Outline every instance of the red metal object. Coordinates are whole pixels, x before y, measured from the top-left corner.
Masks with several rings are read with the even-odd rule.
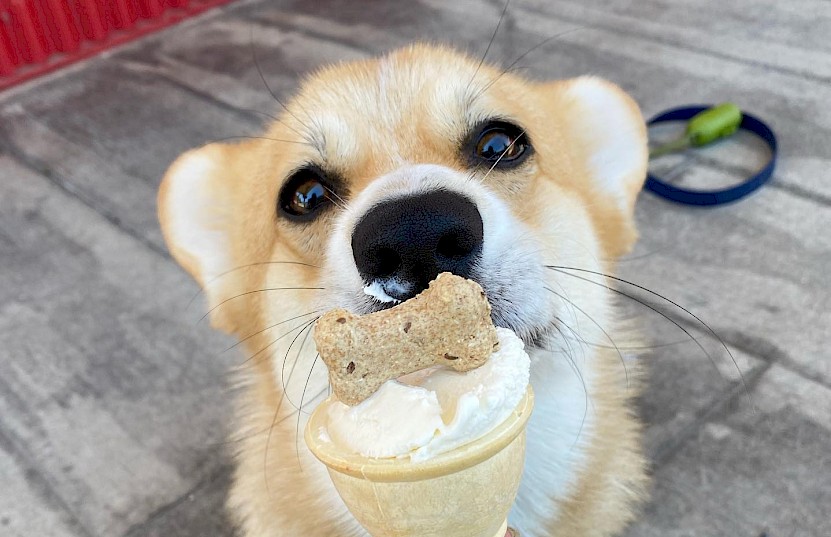
[[[103,12],[97,0],[78,0],[76,3],[76,8],[84,37],[88,40],[101,40],[106,38],[107,34],[107,27],[106,22],[103,17]]]
[[[53,51],[68,52],[74,51],[78,48],[80,41],[80,36],[77,25],[67,0],[45,0],[41,5],[46,23],[46,28],[48,33],[51,38]]]
[[[210,8],[227,3],[233,0],[0,0],[0,90],[22,82],[184,20]]]

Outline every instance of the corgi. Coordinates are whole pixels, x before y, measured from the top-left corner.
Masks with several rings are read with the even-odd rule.
[[[479,282],[491,303],[494,323],[520,335],[531,358],[531,381],[537,401],[528,427],[526,461],[521,486],[508,522],[523,536],[610,536],[618,534],[634,517],[648,490],[648,477],[632,400],[638,393],[639,364],[614,349],[630,330],[616,314],[612,296],[603,279],[585,271],[578,279],[563,267],[608,274],[637,239],[633,208],[647,172],[646,126],[636,103],[615,84],[593,77],[541,82],[527,80],[442,46],[417,44],[374,59],[328,66],[309,76],[264,134],[235,143],[212,143],[181,155],[169,168],[159,190],[158,203],[162,231],[173,257],[202,285],[212,325],[239,338],[247,352],[236,376],[241,383],[235,424],[236,467],[227,505],[243,537],[367,535],[342,504],[323,466],[307,450],[301,436],[310,410],[327,395],[327,374],[310,337],[316,317],[335,306],[365,315],[416,295],[440,272],[449,271]]]

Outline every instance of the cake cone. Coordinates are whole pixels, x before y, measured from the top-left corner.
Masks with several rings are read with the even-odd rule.
[[[305,440],[313,454],[326,465],[334,485],[351,513],[373,537],[504,537],[507,516],[518,489],[524,463],[525,447],[525,428],[533,407],[533,392],[529,386],[523,398],[508,418],[482,438],[425,461],[413,462],[407,457],[392,459],[376,459],[353,454],[339,448],[319,433],[326,422],[325,409],[332,399],[321,404],[311,416],[305,431]]]

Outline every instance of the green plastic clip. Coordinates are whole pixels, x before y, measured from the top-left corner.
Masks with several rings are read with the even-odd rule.
[[[720,139],[728,137],[737,131],[742,121],[742,113],[738,106],[730,102],[726,102],[710,108],[692,117],[687,124],[685,134],[680,138],[657,147],[650,150],[649,157],[654,158],[673,152],[681,151],[690,147],[701,147]]]

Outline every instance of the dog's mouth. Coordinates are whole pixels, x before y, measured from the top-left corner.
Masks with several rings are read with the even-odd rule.
[[[384,281],[378,280],[373,280],[372,282],[364,285],[363,292],[384,307],[379,309],[385,309],[401,303],[411,291],[411,286],[403,283],[397,280],[388,280]]]
[[[551,328],[550,323],[535,325],[531,324],[524,318],[504,292],[490,291],[484,282],[471,278],[482,286],[491,306],[491,318],[495,326],[509,329],[518,335],[528,347],[542,348],[551,336]],[[376,280],[369,284],[365,284],[363,291],[367,299],[360,314],[368,314],[378,312],[395,307],[412,296],[410,287],[397,281],[391,282],[381,282]],[[402,296],[403,300],[399,298],[393,295]]]

